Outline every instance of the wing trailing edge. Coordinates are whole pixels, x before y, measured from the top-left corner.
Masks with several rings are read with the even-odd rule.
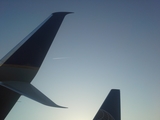
[[[0,82],[0,86],[1,85],[21,95],[23,95],[29,98],[45,105],[53,107],[65,108],[67,107],[63,107],[56,104],[41,92],[31,84],[26,82],[12,81],[3,81],[5,82]]]

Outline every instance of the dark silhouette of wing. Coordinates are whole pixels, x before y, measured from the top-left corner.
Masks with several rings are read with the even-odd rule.
[[[121,120],[121,116],[120,105],[120,90],[114,89],[112,89],[108,95],[100,108],[95,116],[93,120]]]
[[[42,24],[41,24],[34,30],[7,54],[1,59],[0,64],[0,116],[0,120],[5,119],[5,118],[16,102],[20,96],[21,95],[23,95],[39,102],[46,105],[56,107],[61,107],[53,102],[48,98],[32,85],[30,83],[33,79],[38,71],[50,47],[63,20],[65,16],[66,15],[70,13],[71,12],[59,12],[51,14]]]

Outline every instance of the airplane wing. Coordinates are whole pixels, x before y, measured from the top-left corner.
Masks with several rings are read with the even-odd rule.
[[[25,38],[7,54],[1,59],[0,64],[0,120],[5,119],[5,118],[16,102],[20,96],[21,95],[23,95],[43,104],[54,107],[61,107],[53,102],[37,89],[32,85],[30,84],[33,79],[38,71],[52,43],[65,16],[71,12],[58,12],[52,14],[42,23]]]
[[[108,95],[100,108],[95,116],[93,120],[121,120],[121,116],[120,101],[120,90],[116,89],[112,89]]]

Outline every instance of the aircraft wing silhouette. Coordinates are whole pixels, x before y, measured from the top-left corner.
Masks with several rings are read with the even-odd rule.
[[[58,12],[52,14],[25,38],[7,54],[1,59],[0,64],[0,120],[5,119],[5,118],[16,102],[20,96],[21,95],[23,95],[43,104],[54,107],[57,107],[64,108],[56,104],[32,85],[31,86],[31,82],[37,73],[49,49],[63,20],[66,15],[70,13],[71,12]]]
[[[118,89],[111,89],[111,90],[108,95],[99,109],[97,113],[93,119],[94,120],[121,120],[121,108],[120,104],[121,106],[120,99],[120,90]]]

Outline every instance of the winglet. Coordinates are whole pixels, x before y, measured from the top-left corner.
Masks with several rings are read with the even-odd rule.
[[[39,68],[41,65],[50,47],[50,46],[54,39],[63,20],[66,15],[71,13],[73,12],[55,12],[57,13],[53,13],[44,21],[27,36],[16,46],[7,54],[1,59],[0,63],[6,65],[14,65],[31,67],[35,67]]]
[[[1,85],[21,95],[23,95],[38,102],[48,106],[54,107],[65,108],[67,107],[63,107],[56,104],[41,92],[31,84],[26,82],[12,81],[2,81],[4,82],[0,82],[0,86]]]
[[[121,120],[121,116],[120,105],[120,90],[116,89],[112,89],[106,98],[99,110],[93,120]]]

